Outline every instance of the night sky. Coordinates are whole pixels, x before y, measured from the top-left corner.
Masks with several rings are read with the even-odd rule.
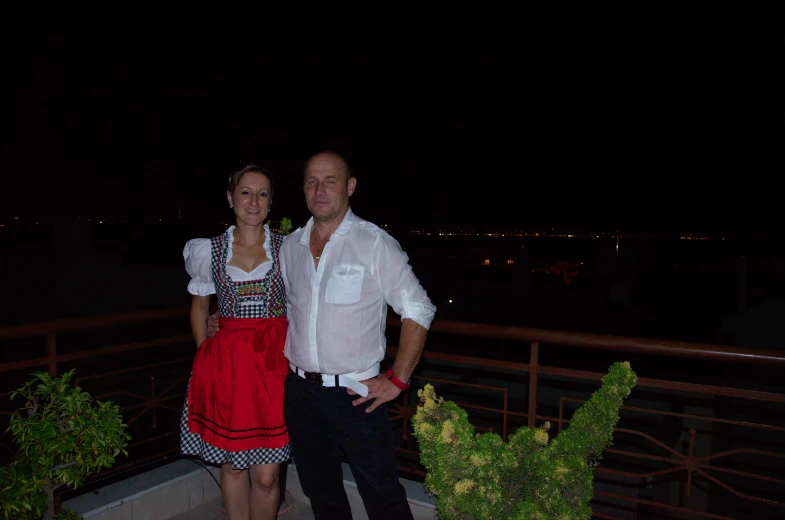
[[[775,230],[782,224],[778,183],[783,171],[783,2],[709,2],[531,3],[453,2],[367,2],[260,2],[254,7],[195,8],[188,2],[142,7],[111,2],[78,7],[65,3],[4,6],[1,25],[4,50],[2,169],[5,182],[0,219],[83,215],[109,218],[174,217],[179,202],[184,217],[227,218],[223,191],[228,174],[246,160],[261,160],[279,174],[273,218],[289,215],[302,222],[306,215],[300,184],[303,159],[325,147],[347,155],[359,179],[352,205],[356,213],[375,222],[393,225],[605,228],[720,231]]]

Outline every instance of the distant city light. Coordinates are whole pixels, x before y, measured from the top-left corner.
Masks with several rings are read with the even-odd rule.
[[[617,241],[623,239],[650,238],[673,238],[685,240],[722,240],[726,238],[696,235],[691,233],[648,233],[634,232],[622,233],[618,231],[614,232],[600,232],[594,231],[577,233],[573,231],[553,231],[540,232],[513,230],[503,230],[494,231],[490,230],[460,229],[449,230],[441,229],[430,232],[421,228],[408,230],[407,233],[425,236],[451,237],[455,236],[474,237],[513,237],[528,238],[533,237],[556,238],[598,239],[613,239]]]
[[[581,240],[600,239],[615,242],[615,250],[619,255],[622,239],[646,239],[717,241],[734,241],[734,236],[726,237],[716,234],[680,232],[676,231],[666,232],[630,232],[589,230],[585,231],[565,230],[555,230],[536,232],[532,230],[480,228],[470,227],[466,228],[438,228],[431,231],[421,228],[404,229],[396,228],[396,233],[430,237],[496,237],[528,239],[509,246],[524,249],[540,239],[546,240],[555,238],[560,239],[567,238]],[[72,217],[52,217],[59,220],[85,220],[92,223],[106,224],[111,226],[129,221],[109,219],[105,222],[94,217],[78,216]],[[4,224],[5,227],[14,227],[13,220],[18,225],[25,223],[29,225],[51,225],[53,220],[35,221],[27,217],[13,216],[11,224]],[[498,267],[518,265],[518,261],[502,257],[493,259]],[[172,221],[168,218],[146,216],[142,219],[152,222]],[[491,266],[491,259],[479,259],[480,265]],[[220,222],[226,229],[230,223]],[[386,223],[382,227],[390,229],[390,225]],[[752,235],[752,239],[761,239],[756,235]],[[608,248],[614,247],[610,242]]]

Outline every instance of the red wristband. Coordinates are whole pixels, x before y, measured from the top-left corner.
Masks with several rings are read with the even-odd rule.
[[[407,390],[410,385],[402,381],[396,377],[392,369],[389,369],[386,374],[387,378],[397,387],[403,391]]]

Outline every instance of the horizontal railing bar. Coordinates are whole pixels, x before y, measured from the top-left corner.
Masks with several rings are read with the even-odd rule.
[[[189,334],[177,336],[102,348],[85,350],[67,354],[59,354],[53,357],[56,363],[81,359],[85,359],[103,356],[111,354],[130,352],[147,348],[179,343],[186,341],[191,341],[192,336]],[[0,364],[0,372],[4,372],[48,364],[51,360],[48,356],[27,360]]]
[[[616,350],[660,355],[754,363],[765,363],[785,366],[785,354],[761,349],[751,349],[730,346],[660,340],[632,337],[529,328],[501,325],[443,320],[435,320],[429,328],[432,332],[526,342],[604,350]],[[23,338],[150,321],[187,317],[190,311],[189,306],[173,308],[75,318],[0,327],[0,340]],[[400,318],[391,315],[386,323],[391,326],[400,326]]]
[[[529,328],[501,325],[441,320],[435,320],[430,327],[431,332],[525,342],[582,348],[631,352],[678,357],[696,358],[759,364],[772,364],[785,367],[785,355],[774,351],[708,344],[649,339],[643,338]],[[400,326],[400,319],[391,315],[386,323],[391,326]]]
[[[135,323],[155,321],[167,319],[189,317],[190,307],[176,307],[166,309],[150,310],[113,314],[92,316],[80,318],[73,318],[0,327],[0,340],[16,339],[30,337],[42,336],[82,330],[94,329]]]
[[[655,415],[667,416],[701,420],[714,423],[719,423],[745,427],[771,430],[785,432],[785,427],[776,426],[772,425],[733,420],[706,416],[661,410],[629,406],[624,405],[621,409],[627,411],[633,411]],[[585,403],[585,400],[567,397],[562,397],[561,400],[565,402]],[[562,421],[566,423],[571,422],[564,418]]]
[[[647,378],[638,378],[636,388],[651,388],[729,397],[743,398],[747,399],[785,404],[785,394],[700,384]],[[511,362],[499,360],[493,360],[434,352],[424,351],[423,359],[459,364],[479,366],[485,368],[507,369],[517,371],[528,372],[531,366],[527,363]],[[554,376],[597,381],[601,380],[606,374],[595,372],[540,365],[537,372],[541,376]],[[388,346],[387,355],[391,357],[397,352],[397,347]]]
[[[74,381],[74,385],[78,385],[85,381],[114,376],[152,368],[159,368],[164,366],[186,362],[193,362],[193,356],[188,356],[188,357],[150,364],[137,366],[126,369],[119,370],[111,372],[103,373],[78,378]]]

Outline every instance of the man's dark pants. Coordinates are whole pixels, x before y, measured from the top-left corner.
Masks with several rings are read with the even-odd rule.
[[[285,383],[284,413],[296,467],[304,493],[309,499],[316,520],[340,520],[353,518],[344,488],[340,453],[342,449],[346,455],[370,520],[408,520],[413,518],[403,487],[399,481],[395,461],[393,439],[386,408],[383,404],[369,414],[365,410],[370,403],[354,407],[351,402],[359,397],[349,395],[344,387],[324,387],[290,372]]]

